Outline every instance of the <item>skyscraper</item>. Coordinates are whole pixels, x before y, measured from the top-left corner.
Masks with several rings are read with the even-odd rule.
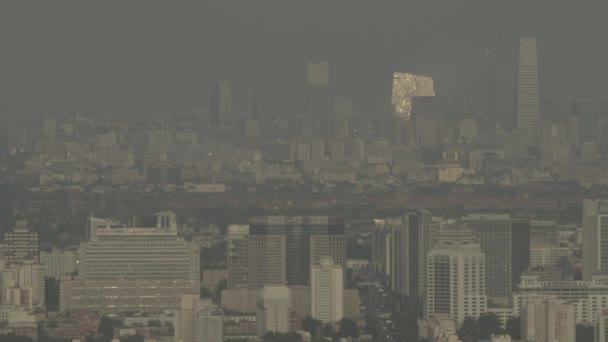
[[[435,96],[434,86],[434,82],[432,77],[417,75],[406,73],[395,72],[393,75],[393,80],[391,102],[394,114],[405,120],[409,120],[412,109],[412,98],[422,96],[426,97]]]
[[[286,333],[291,331],[290,317],[291,313],[291,301],[290,290],[285,286],[267,286],[261,290],[257,304],[257,315],[258,335],[262,336],[267,332],[282,333]]]
[[[427,288],[426,279],[427,265],[425,259],[436,239],[437,226],[433,224],[431,213],[427,211],[422,211],[415,213],[410,213],[403,217],[386,219],[385,248],[384,252],[386,256],[384,264],[390,279],[390,288],[402,297],[402,301],[410,306],[414,310],[420,310],[424,294]]]
[[[219,308],[211,303],[202,307],[198,312],[195,319],[196,342],[224,342],[223,327],[223,318],[224,320],[223,311]]]
[[[484,125],[486,129],[494,129],[498,127],[505,129],[510,129],[514,127],[516,110],[515,109],[516,98],[515,91],[515,75],[513,63],[509,54],[507,54],[502,37],[498,34],[490,34],[485,52],[484,93]]]
[[[517,127],[525,133],[528,145],[535,145],[537,142],[537,130],[539,118],[538,71],[537,66],[537,51],[536,38],[520,38],[518,82],[518,106]]]
[[[324,62],[318,63],[312,62],[307,63],[307,116],[306,118],[312,127],[311,135],[321,135],[324,126],[329,122],[333,102],[331,99],[329,77],[329,62]]]
[[[585,143],[597,143],[599,131],[597,109],[591,99],[585,98],[578,98],[573,101],[572,110],[572,115],[576,122],[576,141],[572,141],[580,148]]]
[[[250,236],[259,237],[270,236],[281,237],[285,239],[285,253],[286,281],[288,285],[309,285],[311,264],[319,261],[320,257],[327,256],[332,257],[336,265],[345,267],[346,255],[344,221],[338,218],[322,216],[263,216],[250,218],[249,232]]]
[[[228,227],[228,249],[227,253],[228,283],[228,288],[261,288],[267,285],[273,285],[277,286],[286,284],[286,240],[285,236],[280,234],[250,235],[250,228],[246,225],[232,225]]]
[[[608,201],[599,199],[595,200],[589,199],[584,199],[582,212],[583,264],[583,280],[589,280],[593,274],[599,271],[605,272],[608,271]]]
[[[575,341],[576,330],[575,309],[573,305],[562,301],[554,300],[537,300],[529,300],[523,307],[521,318],[521,337],[523,341],[554,342],[562,342]]]
[[[497,303],[507,303],[511,292],[520,281],[520,275],[530,267],[530,226],[529,221],[513,219],[508,215],[469,215],[460,220],[460,223],[472,230],[477,234],[482,251],[485,255],[486,291],[488,298]]]
[[[209,107],[209,122],[212,127],[217,127],[224,121],[231,119],[232,111],[232,105],[231,92],[232,94],[231,84],[228,80],[214,83],[212,90]]]
[[[318,265],[313,265],[311,269],[310,301],[311,305],[311,314],[312,318],[322,321],[324,323],[333,323],[338,321],[344,317],[344,275],[343,268],[334,264],[333,260],[329,257],[323,257]]]
[[[79,278],[61,281],[60,306],[62,310],[76,310],[83,309],[114,313],[128,311],[159,312],[179,308],[181,296],[185,294],[200,294],[199,251],[195,245],[179,237],[175,228],[97,228],[95,238],[81,243],[81,253],[79,267]]]
[[[38,233],[30,231],[27,224],[27,221],[17,221],[15,229],[11,232],[6,232],[4,235],[4,261],[7,266],[25,261],[39,262],[39,252]]]
[[[485,256],[472,230],[441,230],[439,241],[431,250],[428,255],[428,286],[424,308],[424,316],[428,318],[440,314],[447,314],[459,324],[467,317],[476,318],[487,310],[487,297],[485,291]]]

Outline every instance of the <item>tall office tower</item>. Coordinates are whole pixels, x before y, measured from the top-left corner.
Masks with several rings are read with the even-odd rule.
[[[44,120],[43,125],[43,134],[48,138],[51,145],[52,146],[56,145],[55,144],[57,128],[57,123],[56,119],[52,118],[48,118]]]
[[[9,154],[9,149],[8,134],[6,129],[2,128],[0,128],[0,163],[5,161],[8,157],[10,153]],[[0,123],[0,125],[5,125],[5,123]]]
[[[227,256],[228,282],[228,288],[261,288],[267,285],[274,285],[276,286],[285,285],[286,281],[286,240],[284,235],[250,235],[250,228],[246,225],[230,225],[228,228]]]
[[[45,268],[45,272],[47,277],[58,279],[64,276],[76,273],[78,264],[78,252],[73,250],[63,251],[55,248],[51,252],[40,251],[40,262]]]
[[[432,77],[417,75],[406,73],[395,72],[393,75],[393,80],[391,102],[393,109],[393,113],[397,116],[405,120],[410,120],[412,109],[412,99],[415,97],[430,97],[435,96],[434,86],[434,82]]]
[[[604,342],[608,341],[608,308],[604,307],[599,309],[597,321],[595,323],[595,342]]]
[[[596,200],[588,199],[583,200],[582,219],[582,234],[583,242],[582,246],[583,252],[583,279],[588,281],[595,272],[604,272],[608,271],[608,201],[599,199]]]
[[[539,106],[537,56],[536,38],[520,38],[520,44],[518,82],[518,110],[517,123],[518,129],[522,130],[526,135],[528,146],[537,144],[537,129],[539,118]]]
[[[341,266],[335,265],[331,257],[323,257],[318,265],[311,266],[311,282],[310,289],[311,317],[325,323],[336,323],[344,317],[344,272]]]
[[[575,309],[573,305],[564,301],[552,300],[531,300],[524,304],[523,310],[521,316],[521,337],[522,341],[554,342],[562,342],[575,341],[576,330]]]
[[[323,127],[322,126],[329,122],[333,101],[331,100],[329,80],[329,66],[328,62],[323,62],[319,63],[309,62],[307,66],[307,118],[312,126],[312,135],[321,135]]]
[[[201,300],[199,294],[185,294],[181,296],[179,308],[175,313],[175,320],[174,324],[175,332],[175,342],[189,342],[200,341],[197,339],[195,319],[198,311],[202,308],[204,304]]]
[[[403,302],[408,304],[412,310],[420,310],[425,291],[428,287],[426,283],[426,274],[428,267],[424,259],[430,250],[436,239],[436,232],[437,226],[433,224],[430,212],[426,211],[415,212],[399,218],[391,218],[386,220],[387,226],[385,252],[387,256],[385,266],[388,273],[392,290],[401,296]]]
[[[389,274],[390,264],[386,261],[390,260],[388,254],[390,251],[390,235],[387,220],[383,219],[375,219],[372,228],[371,238],[372,237],[371,247],[372,253],[371,257],[372,267],[377,274],[387,275]]]
[[[576,122],[576,141],[573,141],[579,149],[584,143],[598,143],[599,141],[598,137],[599,131],[597,109],[591,99],[585,98],[578,98],[573,101],[572,110],[572,116]]]
[[[39,250],[38,233],[29,231],[27,221],[17,221],[15,229],[11,232],[4,233],[4,261],[7,266],[25,261],[30,261],[39,262]]]
[[[247,97],[246,101],[247,105],[246,112],[249,119],[256,120],[260,120],[260,117],[258,101],[257,96],[254,90],[253,89],[249,89],[247,93]]]
[[[424,307],[424,316],[428,318],[440,314],[449,314],[456,322],[461,323],[466,317],[477,318],[487,310],[487,297],[485,291],[485,257],[475,235],[472,231],[451,229],[441,231],[438,243],[432,248],[428,255],[428,290]]]
[[[115,312],[134,311],[157,312],[175,309],[178,305],[182,294],[200,294],[199,251],[195,245],[179,237],[176,229],[168,228],[97,228],[95,239],[81,243],[81,250],[78,279],[61,281],[61,310],[86,309]]]
[[[210,303],[199,310],[195,319],[196,342],[224,342],[223,327],[223,318],[224,320],[223,312],[220,308]]]
[[[256,319],[258,327],[258,332],[259,336],[263,336],[266,332],[283,333],[287,333],[291,331],[290,319],[291,313],[291,298],[289,288],[285,286],[267,286],[261,290],[258,298]]]
[[[210,114],[209,120],[211,127],[218,127],[223,121],[231,119],[232,111],[232,105],[231,92],[232,94],[231,84],[228,80],[214,83],[212,90],[212,94],[210,100],[209,116]]]
[[[284,237],[285,241],[286,264],[286,281],[288,285],[308,285],[310,277],[310,266],[324,256],[332,257],[336,265],[345,267],[346,257],[344,221],[337,218],[322,216],[295,216],[291,217],[279,216],[251,217],[249,232],[251,236],[260,237],[269,236]]]
[[[515,89],[515,74],[513,64],[506,52],[502,38],[499,34],[490,34],[485,52],[484,111],[484,125],[486,130],[492,130],[498,127],[505,129],[510,129],[514,127],[515,123],[515,104],[516,100]]]
[[[37,262],[27,261],[20,264],[17,269],[17,283],[19,287],[28,291],[28,297],[33,307],[42,307],[45,303],[45,267]]]
[[[508,215],[469,215],[458,221],[478,234],[482,251],[485,255],[485,264],[486,282],[485,287],[489,300],[498,305],[507,304],[512,290],[519,284],[521,274],[530,268],[530,226],[529,221],[513,219]]]

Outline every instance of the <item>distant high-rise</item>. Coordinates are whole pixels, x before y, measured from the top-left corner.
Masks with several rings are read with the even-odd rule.
[[[446,314],[460,324],[466,317],[477,318],[487,310],[487,297],[485,291],[485,257],[473,232],[465,230],[446,230],[440,232],[439,241],[428,254],[427,294],[424,309],[424,316],[428,318],[441,314]]]
[[[324,323],[332,323],[337,322],[344,317],[344,273],[343,268],[335,264],[331,258],[323,257],[318,265],[313,265],[311,269],[310,301],[311,305],[311,314],[312,318],[322,321]]]
[[[329,76],[329,62],[315,63],[310,61],[307,66],[307,119],[312,126],[312,135],[320,135],[322,132],[322,126],[329,122],[333,101],[331,100]]]
[[[209,109],[209,120],[211,127],[217,127],[224,121],[231,119],[232,111],[231,92],[232,94],[231,83],[228,81],[222,81],[214,84],[213,86]]]
[[[257,95],[253,89],[249,89],[247,93],[247,106],[246,111],[248,118],[254,120],[258,120],[260,119],[259,114],[260,116]]]
[[[130,311],[159,312],[176,309],[179,305],[181,296],[185,294],[200,294],[199,251],[195,245],[179,237],[175,228],[96,228],[95,238],[81,243],[79,266],[79,278],[61,281],[60,308],[64,310],[97,310],[101,312],[121,312]]]
[[[515,73],[513,63],[506,51],[502,37],[497,34],[490,34],[485,52],[484,111],[484,125],[486,129],[492,130],[498,127],[505,129],[510,129],[514,127],[515,123],[515,105],[516,101],[515,88]]]
[[[434,86],[434,82],[432,77],[416,75],[407,73],[394,72],[393,78],[391,102],[393,109],[393,113],[404,120],[409,120],[412,112],[412,98],[422,96],[426,97],[435,96]]]
[[[286,281],[288,285],[309,285],[311,264],[318,262],[321,257],[327,256],[333,258],[335,264],[344,267],[346,261],[345,230],[343,220],[334,217],[318,216],[266,216],[250,218],[249,234],[257,238],[274,236],[285,238],[285,253]]]
[[[8,158],[9,154],[9,149],[8,134],[6,129],[2,128],[0,128],[0,162],[4,161]],[[0,123],[0,124],[4,125],[4,123]]]
[[[552,300],[542,300],[538,299],[528,301],[523,308],[521,316],[521,335],[522,341],[555,342],[564,342],[575,341],[576,334],[575,306],[564,301]]]
[[[582,234],[583,242],[582,246],[583,268],[583,280],[589,280],[593,274],[600,271],[604,272],[608,272],[608,201],[604,200],[597,200],[583,199],[582,216]]]
[[[268,332],[281,333],[287,333],[291,331],[290,317],[291,313],[291,299],[289,287],[284,286],[269,286],[262,289],[258,298],[257,307],[257,315],[258,335],[261,336]]]
[[[417,213],[411,213],[403,217],[386,219],[383,228],[376,227],[374,254],[377,258],[381,258],[380,253],[384,255],[383,267],[390,280],[391,289],[401,296],[403,301],[407,303],[413,310],[420,310],[422,301],[427,287],[426,281],[427,263],[425,258],[436,240],[437,228],[433,223],[431,213],[427,211],[421,211]]]
[[[273,285],[277,286],[286,284],[286,236],[279,234],[255,235],[250,235],[250,227],[246,225],[232,225],[228,227],[228,249],[227,253],[228,283],[228,288],[261,288],[267,285]]]
[[[572,141],[580,148],[586,143],[598,143],[598,138],[599,130],[597,110],[592,100],[587,98],[578,98],[573,101],[572,110],[572,116],[575,120],[576,124],[576,141]]]
[[[489,299],[499,303],[507,302],[511,292],[519,283],[521,274],[530,268],[530,226],[529,221],[513,219],[507,215],[469,215],[459,221],[477,234],[482,251],[485,255],[486,291]]]
[[[537,142],[537,130],[539,119],[539,100],[538,77],[537,52],[536,38],[521,38],[520,42],[518,80],[518,104],[517,127],[525,133],[528,145],[535,145]]]
[[[39,248],[38,233],[30,231],[27,224],[27,221],[17,221],[15,229],[11,232],[6,232],[4,235],[4,261],[7,266],[25,261],[39,262]]]
[[[209,304],[200,309],[196,316],[195,320],[196,342],[224,342],[223,327],[223,320],[224,318],[222,310],[213,304]]]

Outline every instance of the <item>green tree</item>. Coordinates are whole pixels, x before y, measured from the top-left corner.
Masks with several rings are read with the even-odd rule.
[[[268,332],[262,337],[262,341],[265,342],[299,342],[301,338],[300,334],[294,333],[280,333]]]
[[[27,336],[17,335],[11,333],[4,335],[0,335],[0,342],[33,342],[35,341],[31,338]]]
[[[345,338],[349,337],[354,338],[359,336],[359,330],[356,322],[352,320],[347,318],[344,318],[339,321],[339,326],[338,335],[340,338],[345,337]]]
[[[521,336],[521,324],[520,317],[510,317],[506,324],[506,332],[512,339],[516,340],[520,340]]]
[[[99,328],[99,332],[106,338],[111,340],[114,336],[114,327],[120,326],[121,322],[122,321],[106,316],[102,316],[100,320]]]
[[[318,320],[313,319],[311,316],[308,316],[302,320],[301,325],[302,330],[307,332],[311,334],[312,342],[317,341],[318,337],[319,331],[322,325],[322,322]]]
[[[463,342],[477,342],[477,322],[470,317],[466,317],[460,329],[458,329],[457,334]]]
[[[143,336],[139,335],[128,335],[120,338],[120,342],[143,342],[144,340]]]
[[[393,321],[395,325],[400,338],[405,341],[417,341],[419,337],[418,334],[418,325],[417,321],[418,317],[417,315],[409,312],[402,312],[393,315]]]
[[[477,321],[477,325],[478,329],[477,339],[490,339],[491,335],[497,335],[504,334],[504,331],[501,327],[500,321],[497,315],[493,313],[485,313],[481,314]]]
[[[577,325],[576,326],[576,342],[594,342],[595,340],[594,331],[594,327],[592,326],[579,325],[581,324]]]

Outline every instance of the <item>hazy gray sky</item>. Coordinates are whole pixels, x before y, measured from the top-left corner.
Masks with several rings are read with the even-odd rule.
[[[217,79],[230,79],[238,90],[253,87],[258,91],[263,106],[282,107],[302,102],[306,60],[330,60],[332,83],[337,94],[356,98],[359,103],[367,105],[389,95],[391,72],[396,70],[428,73],[435,76],[440,92],[458,94],[475,92],[479,84],[484,44],[489,31],[500,32],[514,43],[520,34],[536,35],[538,39],[541,67],[540,72],[542,92],[552,94],[565,104],[580,91],[597,96],[608,95],[608,40],[607,1],[541,0],[518,1],[472,0],[352,0],[264,1],[260,0],[190,1],[34,1],[0,0],[0,108],[56,109],[93,108],[108,109],[206,106],[211,83]]]

